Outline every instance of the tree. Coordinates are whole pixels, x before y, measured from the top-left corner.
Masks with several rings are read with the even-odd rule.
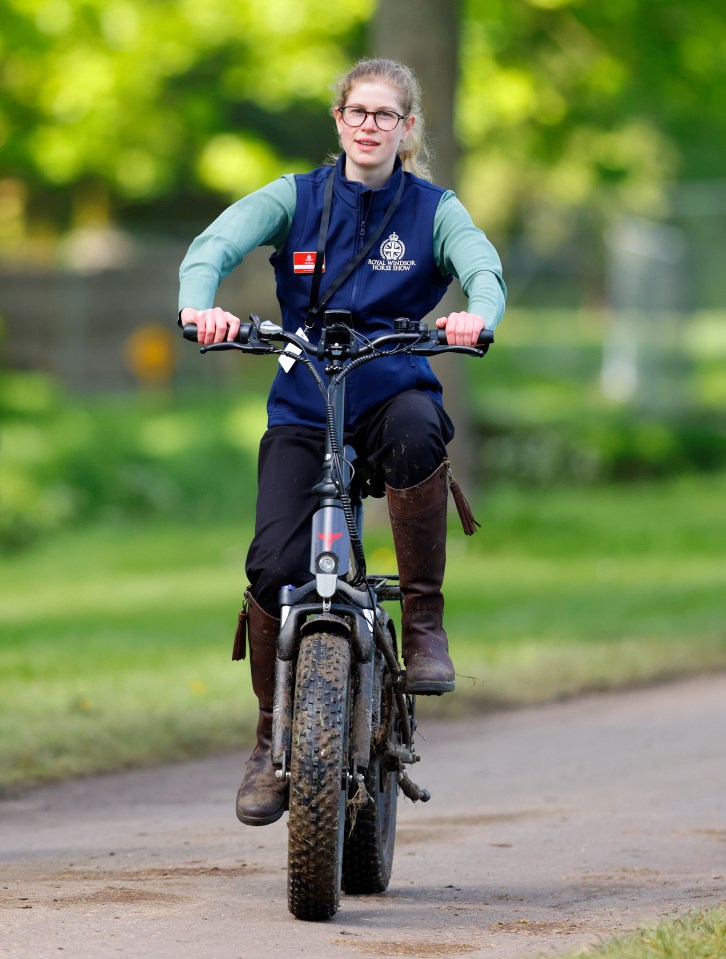
[[[326,109],[331,71],[344,68],[371,11],[372,0],[341,0],[333,6],[323,0],[280,0],[264,6],[251,0],[205,0],[204,4],[179,0],[56,0],[6,0],[0,53],[0,176],[23,186],[29,219],[59,229],[90,218],[130,220],[149,208],[157,218],[167,210],[189,214],[224,199],[233,199],[287,169],[307,164],[309,155],[335,142]]]
[[[462,176],[464,198],[475,213],[507,235],[526,234],[535,247],[550,249],[586,218],[601,232],[603,224],[623,213],[657,216],[666,213],[666,186],[675,179],[698,179],[723,176],[722,145],[726,139],[726,21],[721,0],[617,0],[607,3],[580,0],[463,0],[461,44],[462,82],[458,94],[457,127],[465,158]]]

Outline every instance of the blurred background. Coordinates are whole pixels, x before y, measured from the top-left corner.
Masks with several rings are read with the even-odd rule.
[[[239,362],[204,362],[174,336],[178,264],[190,241],[229,203],[280,174],[317,166],[337,145],[329,110],[332,79],[361,54],[390,54],[414,65],[422,80],[435,158],[435,181],[454,188],[502,254],[509,290],[509,315],[500,333],[503,353],[477,373],[472,397],[442,361],[450,405],[476,407],[477,468],[526,480],[623,478],[724,465],[723,439],[726,274],[721,265],[726,234],[726,20],[719,0],[619,0],[614,4],[552,0],[406,2],[278,0],[262,9],[250,1],[4,0],[0,45],[0,361],[5,377],[0,413],[6,420],[25,402],[56,416],[62,404],[91,393],[154,391],[169,395],[220,377],[252,376],[263,383],[270,370],[239,371]],[[53,451],[26,450],[14,424],[8,422],[0,461],[3,515],[0,538],[6,545],[95,508],[91,492],[61,477],[60,491],[44,476],[42,505],[31,494],[37,470]],[[221,299],[231,310],[276,315],[272,275],[262,251],[226,283]],[[56,441],[79,446],[69,421]]]
[[[521,0],[274,0],[266,4],[243,0],[2,0],[0,46],[0,552],[7,565],[5,619],[28,661],[46,654],[47,633],[81,635],[70,607],[88,609],[87,644],[109,623],[109,579],[92,580],[102,569],[151,571],[218,563],[234,578],[219,602],[238,594],[255,496],[254,463],[272,365],[204,356],[179,339],[175,325],[178,265],[192,239],[232,201],[283,173],[311,169],[337,148],[330,109],[333,79],[361,55],[393,56],[412,64],[422,80],[438,184],[453,188],[503,256],[509,308],[488,358],[477,364],[442,358],[439,369],[461,436],[453,451],[486,520],[481,546],[459,545],[463,588],[452,593],[452,609],[473,645],[482,619],[479,585],[489,577],[504,598],[488,608],[486,633],[528,649],[538,642],[603,641],[600,666],[580,686],[611,682],[604,674],[631,641],[653,646],[651,665],[640,669],[635,651],[620,682],[726,663],[723,531],[726,465],[726,92],[726,18],[721,0]],[[272,273],[261,250],[225,283],[219,302],[240,314],[276,315]],[[79,717],[94,710],[94,698],[81,687],[56,706]],[[186,693],[203,698],[209,682],[191,676]],[[125,539],[133,528],[148,536],[137,555]],[[97,583],[84,599],[77,591],[79,575]],[[143,587],[128,584],[127,607],[137,605]],[[48,587],[46,613],[37,606],[37,583]],[[689,652],[697,639],[708,650],[703,660]],[[149,615],[124,630],[147,631]],[[565,579],[575,585],[566,598],[556,591]],[[173,541],[181,526],[193,540]],[[170,597],[159,587],[159,610]]]

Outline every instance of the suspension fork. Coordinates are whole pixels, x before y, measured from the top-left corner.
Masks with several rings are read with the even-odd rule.
[[[373,633],[375,609],[371,607],[369,595],[354,589],[343,581],[338,584],[341,595],[327,610],[318,601],[306,602],[314,597],[316,584],[312,582],[298,590],[284,586],[280,592],[281,606],[281,628],[277,643],[272,738],[272,763],[279,768],[277,774],[280,779],[285,777],[290,758],[291,742],[291,722],[294,703],[296,666],[300,643],[305,635],[317,632],[333,632],[339,634],[351,647],[352,680],[350,724],[350,750],[355,770],[368,768],[372,734],[373,682],[375,663],[375,643]]]

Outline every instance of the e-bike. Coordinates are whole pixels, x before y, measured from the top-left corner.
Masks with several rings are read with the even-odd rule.
[[[392,870],[399,789],[410,800],[427,802],[431,794],[411,781],[405,769],[420,760],[413,741],[416,728],[416,696],[406,692],[406,675],[400,661],[394,623],[382,604],[402,600],[397,576],[368,573],[362,541],[363,501],[368,491],[357,467],[355,450],[343,443],[346,378],[356,369],[392,352],[428,356],[451,351],[481,358],[494,340],[491,331],[483,330],[476,347],[448,345],[443,331],[403,318],[394,321],[393,330],[368,340],[356,332],[350,312],[326,311],[318,343],[252,315],[241,327],[236,340],[202,347],[202,352],[232,349],[255,355],[281,354],[285,362],[302,362],[317,384],[325,403],[325,450],[320,479],[313,491],[320,501],[311,521],[309,582],[286,585],[280,591],[280,631],[278,636],[271,754],[277,777],[289,783],[288,906],[294,917],[306,920],[326,920],[338,912],[341,890],[349,894],[382,893],[388,886]],[[187,326],[183,335],[196,341],[196,326]]]

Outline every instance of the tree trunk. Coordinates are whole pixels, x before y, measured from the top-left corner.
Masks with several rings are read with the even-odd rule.
[[[459,13],[457,0],[380,0],[376,14],[372,22],[371,45],[372,55],[394,58],[410,66],[419,78],[423,89],[423,104],[435,156],[432,170],[435,182],[445,187],[453,187],[457,157],[453,120],[454,101],[458,79],[458,43]]]
[[[431,166],[434,182],[445,188],[455,189],[458,152],[454,129],[454,106],[458,77],[459,0],[380,0],[371,28],[370,55],[396,59],[410,66],[418,77],[423,89],[423,104],[433,158]],[[462,367],[467,363],[467,359],[446,357],[435,362],[436,372],[444,387],[446,407],[456,426],[459,439],[451,449],[452,462],[458,478],[466,488],[471,488],[473,471],[473,451],[466,439],[470,434],[468,411],[462,382],[466,375]],[[429,319],[430,324],[438,317],[464,307],[464,298],[456,282]]]

